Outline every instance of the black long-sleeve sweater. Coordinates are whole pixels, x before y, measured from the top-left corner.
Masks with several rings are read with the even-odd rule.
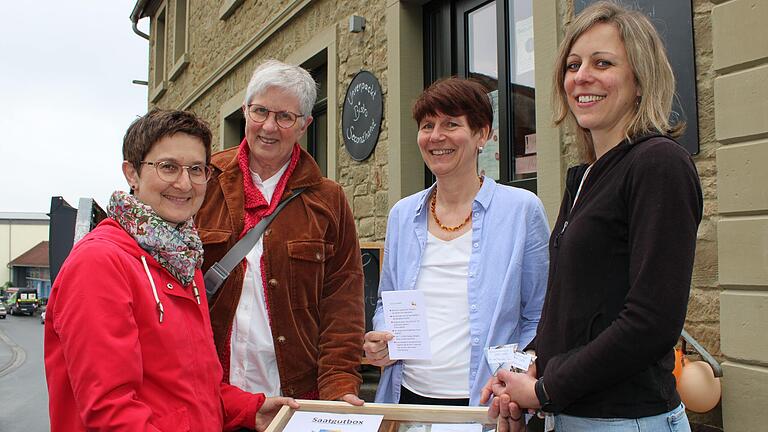
[[[570,208],[587,165],[569,168],[566,192],[550,242],[550,271],[547,294],[534,345],[537,353],[537,370],[554,405],[571,416],[637,418],[667,412],[680,404],[672,372],[674,365],[673,347],[680,335],[686,314],[698,225],[702,216],[702,193],[695,165],[685,150],[669,138],[657,135],[622,142],[595,162],[584,183],[576,204]]]

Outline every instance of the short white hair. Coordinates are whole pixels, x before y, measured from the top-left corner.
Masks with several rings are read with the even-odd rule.
[[[276,60],[270,59],[259,65],[253,73],[247,88],[244,103],[247,106],[255,96],[263,94],[270,88],[278,88],[291,94],[297,98],[301,112],[306,117],[310,117],[317,97],[317,84],[307,70],[301,67],[287,64]]]

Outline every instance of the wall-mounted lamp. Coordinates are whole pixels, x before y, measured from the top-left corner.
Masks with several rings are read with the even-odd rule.
[[[352,33],[357,33],[361,32],[365,29],[366,25],[366,21],[364,17],[354,15],[349,17],[349,31]]]

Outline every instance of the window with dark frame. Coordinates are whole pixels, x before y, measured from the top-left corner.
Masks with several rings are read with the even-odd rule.
[[[436,0],[424,5],[424,40],[425,88],[436,80],[453,75],[466,78],[474,78],[482,82],[488,89],[494,110],[493,134],[478,159],[479,172],[502,183],[524,188],[536,192],[536,136],[533,25],[532,0]],[[425,180],[426,187],[435,181],[432,174],[427,168]]]
[[[188,19],[188,0],[175,0],[173,27],[173,53],[172,57],[173,61],[171,70],[168,77],[172,81],[177,78],[189,63],[187,52],[188,50],[188,31],[187,27]]]
[[[176,0],[174,35],[174,63],[178,62],[187,50],[187,0]]]
[[[309,126],[305,135],[300,142],[302,146],[316,161],[323,175],[327,177],[327,163],[328,149],[327,145],[328,127],[328,99],[327,90],[328,86],[327,67],[327,51],[323,50],[301,66],[307,69],[318,84],[317,98],[314,106],[312,112],[313,121]]]
[[[222,144],[222,150],[233,147],[239,146],[245,137],[245,131],[246,121],[241,107],[239,108],[224,118],[222,126],[225,129],[224,134],[224,140]]]
[[[165,66],[166,58],[165,54],[166,34],[166,10],[164,7],[157,15],[155,22],[154,37],[155,35],[154,68],[154,87],[156,88],[162,85],[165,79]]]

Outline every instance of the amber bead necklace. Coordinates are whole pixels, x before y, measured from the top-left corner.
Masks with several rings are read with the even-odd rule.
[[[469,214],[466,218],[462,223],[456,226],[452,227],[443,225],[439,219],[436,213],[436,208],[437,188],[436,186],[430,204],[430,208],[432,216],[434,220],[439,227],[441,229],[448,232],[454,232],[464,227],[471,219],[472,213],[471,208]],[[483,176],[477,176],[480,182],[480,186],[482,187],[483,181]]]

